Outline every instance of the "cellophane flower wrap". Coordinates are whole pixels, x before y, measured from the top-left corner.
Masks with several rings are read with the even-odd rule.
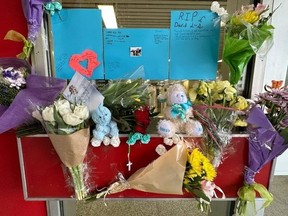
[[[63,164],[67,167],[71,176],[73,183],[76,199],[81,200],[86,197],[88,190],[85,184],[86,174],[89,174],[84,172],[87,167],[85,166],[84,161],[90,139],[89,116],[89,111],[87,106],[79,103],[73,103],[62,97],[61,97],[48,106],[40,108],[33,115],[41,121],[51,141],[54,148]],[[36,115],[40,113],[40,118]]]
[[[256,105],[250,109],[247,121],[249,124],[249,145],[248,164],[244,171],[244,185],[238,191],[238,200],[236,208],[236,213],[239,215],[256,215],[256,210],[255,205],[256,191],[264,200],[263,208],[268,207],[273,200],[272,194],[262,184],[256,183],[254,179],[256,174],[262,169],[262,167],[283,153],[288,147],[288,90],[284,88],[265,85],[266,92],[256,95]]]
[[[108,195],[118,193],[129,189],[133,189],[141,191],[153,193],[168,194],[172,194],[183,195],[183,179],[186,167],[187,155],[186,151],[187,147],[185,143],[181,141],[161,156],[156,159],[149,164],[145,167],[139,169],[126,180],[120,172],[118,176],[119,180],[112,184],[105,190],[101,191],[102,192],[97,191],[85,199],[87,201],[92,201],[104,197],[104,198]]]
[[[267,5],[262,4],[258,3],[256,7],[252,4],[253,5],[243,5],[240,10],[237,11],[232,14],[223,13],[224,8],[220,6],[218,2],[213,2],[211,6],[211,10],[219,14],[225,26],[224,45],[223,56],[223,60],[229,68],[229,78],[232,85],[236,85],[241,78],[243,72],[252,56],[258,54],[263,57],[269,50],[273,44],[273,31],[274,27],[268,23],[269,20],[273,13],[265,14],[269,9]]]
[[[203,136],[203,144],[202,148],[205,154],[212,162],[215,167],[219,166],[226,156],[230,154],[233,149],[230,144],[232,136],[232,129],[236,123],[239,125],[246,126],[246,122],[240,118],[243,112],[248,106],[247,100],[244,97],[237,95],[237,91],[228,80],[217,80],[208,82],[202,81],[196,83],[189,91],[189,97],[193,103],[194,117],[198,119],[201,122],[204,129],[205,136]]]
[[[0,58],[0,123],[0,134],[11,129],[18,128],[23,125],[32,124],[34,120],[31,114],[32,104],[39,106],[45,106],[53,102],[66,85],[66,81],[55,78],[36,75],[31,72],[31,66],[27,61],[17,58]]]
[[[102,95],[105,97],[104,101],[104,105],[111,111],[114,121],[116,121],[120,132],[126,133],[130,133],[133,129],[135,125],[136,121],[134,114],[136,110],[146,106],[149,104],[149,99],[150,95],[148,85],[148,83],[142,78],[144,73],[144,67],[140,66],[137,70],[125,77],[118,80],[113,81],[109,81],[107,85],[101,90]]]

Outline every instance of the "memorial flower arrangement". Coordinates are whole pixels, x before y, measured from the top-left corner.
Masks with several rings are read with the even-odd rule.
[[[77,199],[80,200],[87,196],[88,190],[85,185],[85,175],[84,171],[85,167],[83,162],[86,155],[87,148],[90,140],[89,113],[88,107],[82,104],[73,103],[64,98],[59,98],[51,105],[40,108],[33,113],[35,118],[41,121],[50,139],[55,150],[63,163],[68,169],[72,179],[75,193]]]
[[[207,213],[211,212],[210,202],[215,193],[214,189],[216,187],[213,181],[217,174],[215,169],[211,162],[200,152],[198,148],[194,148],[187,151],[187,157],[186,170],[184,175],[183,188],[192,194],[196,195],[199,199],[199,209],[203,212]]]
[[[128,133],[132,131],[135,124],[134,111],[143,106],[145,106],[148,104],[149,96],[148,86],[147,86],[142,78],[135,79],[121,80],[113,81],[109,82],[107,86],[101,92],[104,97],[105,97],[104,101],[104,105],[111,111],[114,121],[116,121],[118,125],[119,131]]]
[[[127,164],[129,172],[130,171],[132,163],[130,160],[130,157],[132,146],[138,142],[144,144],[148,144],[150,140],[150,135],[146,131],[152,117],[158,115],[158,113],[153,111],[155,108],[149,106],[149,100],[150,96],[149,87],[147,83],[140,77],[138,73],[142,73],[143,67],[139,67],[128,79],[122,79],[115,81],[110,81],[101,92],[104,97],[104,105],[111,111],[113,122],[114,120],[117,124],[119,132],[130,134],[127,141],[128,147],[128,164]],[[137,78],[131,79],[134,77],[139,77]]]
[[[273,81],[271,86],[266,85],[265,88],[266,92],[256,95],[255,105],[249,110],[249,115],[247,121],[249,124],[249,141],[248,164],[244,171],[244,184],[238,191],[238,201],[236,207],[236,212],[240,215],[246,215],[249,213],[255,213],[256,210],[255,205],[256,191],[264,200],[263,208],[268,207],[273,200],[272,194],[261,184],[255,182],[254,178],[257,172],[261,170],[263,166],[283,153],[288,147],[288,88],[281,87],[282,82]]]
[[[134,189],[140,191],[152,193],[166,194],[170,194],[183,195],[183,179],[185,171],[187,158],[187,154],[186,152],[187,146],[182,139],[165,153],[151,162],[146,166],[139,169],[135,172],[127,179],[120,172],[117,176],[118,180],[106,188],[102,191],[97,191],[93,194],[90,195],[84,200],[89,201],[93,201],[99,198],[105,197],[110,194],[120,193],[121,192],[130,189]]]
[[[66,84],[65,80],[55,78],[36,75],[32,72],[30,64],[25,60],[13,57],[9,57],[5,58],[0,58],[0,134],[11,129],[17,129],[17,135],[20,136],[24,134],[31,134],[32,129],[22,130],[20,134],[19,129],[27,125],[30,125],[35,122],[33,117],[31,116],[32,104],[41,106],[45,106],[54,101]]]
[[[213,163],[215,167],[219,166],[225,155],[229,153],[232,129],[237,122],[237,125],[246,126],[245,120],[239,118],[244,116],[242,114],[248,107],[248,102],[244,97],[237,95],[237,91],[228,80],[218,80],[216,81],[208,81],[210,82],[200,81],[189,90],[189,97],[193,103],[194,115],[202,123],[204,130],[207,135],[202,148],[206,148],[204,152]]]
[[[229,68],[229,72],[230,76],[229,78],[232,85],[236,85],[241,78],[243,72],[249,61],[254,54],[259,54],[263,56],[266,54],[271,47],[273,43],[273,31],[274,27],[268,23],[269,20],[272,16],[273,12],[265,15],[269,10],[269,6],[264,4],[258,3],[256,7],[252,4],[253,5],[243,5],[240,10],[237,11],[232,14],[228,14],[225,9],[222,8],[218,2],[213,2],[211,6],[211,10],[216,13],[220,16],[222,21],[225,25],[224,47],[223,56],[223,60]]]

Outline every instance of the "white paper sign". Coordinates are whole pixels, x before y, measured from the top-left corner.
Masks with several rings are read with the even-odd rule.
[[[75,73],[65,90],[63,94],[66,99],[73,103],[82,103],[89,107],[88,108],[90,112],[94,110],[98,107],[99,104],[103,103],[104,97],[96,88],[94,85],[78,72],[75,72]]]

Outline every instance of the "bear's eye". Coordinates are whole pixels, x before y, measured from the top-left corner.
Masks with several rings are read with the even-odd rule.
[[[104,115],[107,116],[107,114]]]

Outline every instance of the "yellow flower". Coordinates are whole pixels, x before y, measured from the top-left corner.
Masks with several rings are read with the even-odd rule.
[[[260,18],[259,14],[253,10],[248,10],[250,11],[246,11],[237,15],[234,15],[231,20],[232,24],[237,26],[244,25],[244,23],[250,23],[252,24],[258,21]]]
[[[224,95],[216,92],[216,94],[215,92],[212,96],[212,101],[215,102],[220,101],[224,99]]]
[[[203,169],[205,173],[205,175],[204,179],[209,181],[213,181],[213,180],[216,176],[217,175],[216,171],[214,167],[211,163],[206,157],[204,161],[203,159]]]
[[[216,92],[221,93],[228,87],[231,86],[230,82],[226,80],[224,81],[218,80],[215,82],[214,89],[212,89]]]
[[[198,175],[192,168],[187,171],[186,172],[186,177],[189,178],[193,179],[194,178],[198,176]]]
[[[185,178],[190,178],[192,179],[198,176],[203,177],[203,179],[210,181],[211,181],[216,177],[216,173],[215,169],[212,164],[207,157],[206,157],[200,152],[198,148],[195,148],[190,154],[188,151],[188,159],[187,159],[191,166],[191,167],[185,174]]]
[[[245,120],[238,119],[234,122],[234,126],[245,127],[247,127],[248,124],[247,123]]]
[[[260,17],[258,13],[253,10],[254,11],[248,11],[244,13],[240,16],[240,20],[241,19],[245,22],[253,24],[254,23],[260,19]]]
[[[206,82],[202,81],[201,81],[198,88],[198,95],[201,95],[207,97],[208,95],[209,93],[210,95],[211,90]]]
[[[191,154],[188,153],[188,161],[191,165],[193,170],[197,175],[201,176],[202,166],[202,154],[197,148],[193,150]]]
[[[215,81],[211,81],[207,83],[208,87],[211,91],[213,91],[215,87],[215,83],[216,85]]]
[[[224,90],[225,95],[225,99],[226,101],[230,101],[233,100],[237,92],[237,90],[232,86],[231,85],[227,86]]]
[[[244,110],[248,107],[248,103],[246,99],[242,96],[237,96],[236,103],[232,104],[232,107],[240,110]]]

